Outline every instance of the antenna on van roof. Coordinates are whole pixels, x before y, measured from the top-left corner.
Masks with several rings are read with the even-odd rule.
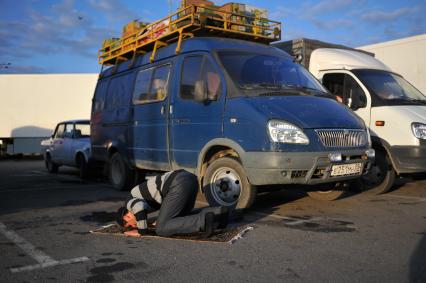
[[[216,6],[213,2],[206,0],[183,0],[181,5],[177,11],[160,20],[154,22],[150,24],[138,21],[131,22],[124,27],[121,38],[112,38],[104,40],[102,47],[98,52],[99,63],[107,66],[119,64],[121,62],[134,59],[139,55],[152,51],[151,57],[151,61],[155,60],[155,55],[158,48],[177,42],[176,53],[180,52],[182,42],[185,38],[197,36],[210,36],[234,38],[257,42],[267,44],[281,39],[281,23],[276,21],[268,20],[268,10],[256,8],[248,5],[235,3],[229,3],[222,6]],[[169,5],[174,3],[170,0],[168,0]]]

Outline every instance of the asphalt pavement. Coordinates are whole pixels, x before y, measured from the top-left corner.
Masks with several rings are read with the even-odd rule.
[[[123,203],[127,196],[127,192],[117,192],[101,178],[93,178],[87,181],[80,181],[76,169],[61,167],[58,174],[48,174],[41,160],[1,160],[0,165],[0,282],[212,282],[426,282],[426,177],[406,178],[400,179],[394,190],[388,194],[376,196],[368,192],[354,194],[344,199],[332,202],[323,202],[311,199],[303,192],[287,190],[260,193],[253,208],[245,213],[243,219],[233,222],[233,226],[249,225],[255,228],[233,244],[157,239],[142,239],[92,234],[88,231],[113,222],[115,212]],[[205,206],[205,200],[199,195],[197,206]]]

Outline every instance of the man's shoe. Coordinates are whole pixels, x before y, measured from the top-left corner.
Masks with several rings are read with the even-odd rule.
[[[207,238],[211,236],[213,234],[214,230],[214,220],[215,216],[214,213],[210,212],[209,212],[205,214],[205,222],[204,233],[202,234],[203,238]]]
[[[219,223],[218,224],[218,229],[225,229],[227,226],[229,221],[229,217],[230,211],[228,207],[223,206],[221,207],[220,208],[220,213],[216,215],[215,216],[215,222]]]

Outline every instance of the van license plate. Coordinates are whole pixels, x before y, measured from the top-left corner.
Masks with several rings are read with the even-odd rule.
[[[353,164],[333,165],[332,167],[331,176],[339,176],[350,175],[359,174],[362,172],[363,164],[361,163],[353,163]]]

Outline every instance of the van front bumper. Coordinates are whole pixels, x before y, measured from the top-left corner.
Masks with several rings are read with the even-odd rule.
[[[399,173],[417,173],[426,172],[426,145],[419,146],[390,146],[390,153],[394,164],[395,170]]]
[[[247,152],[241,157],[250,183],[254,185],[301,184],[305,184],[310,185],[351,180],[358,178],[369,170],[371,162],[366,153],[366,149],[360,150],[348,150],[328,152]],[[342,164],[350,164],[352,163],[362,163],[363,169],[361,174],[340,176],[331,176],[331,169],[333,165]],[[331,162],[328,154],[336,152],[341,153],[343,157],[343,161],[339,162]]]

